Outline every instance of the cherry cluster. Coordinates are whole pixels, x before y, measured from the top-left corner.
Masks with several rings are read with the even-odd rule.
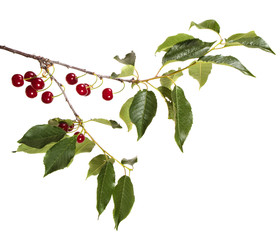
[[[58,126],[59,127],[64,130],[64,131],[69,132],[73,131],[74,127],[74,125],[73,123],[70,127],[66,122],[62,121],[61,121]],[[84,142],[85,138],[84,134],[77,131],[77,132],[74,133],[74,135],[77,135],[77,142],[80,143]]]
[[[69,85],[73,85],[78,84],[76,86],[76,90],[79,95],[84,96],[88,96],[91,94],[92,86],[86,83],[82,83],[76,84],[78,83],[78,77],[74,74],[76,73],[70,73],[66,75],[66,80]],[[111,88],[106,88],[102,91],[102,95],[103,99],[108,101],[113,99],[113,92]]]
[[[45,82],[40,78],[33,72],[31,71],[27,71],[23,76],[20,74],[14,74],[12,77],[12,83],[15,87],[19,87],[23,86],[25,81],[30,83],[31,84],[27,86],[25,90],[26,96],[30,98],[34,98],[37,97],[38,93],[39,90],[43,90],[45,86]],[[52,102],[53,100],[53,93],[49,91],[44,91],[41,98],[42,102],[43,102],[47,104]]]

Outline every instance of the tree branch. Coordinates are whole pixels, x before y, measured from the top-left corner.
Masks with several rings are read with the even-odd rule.
[[[111,76],[106,75],[98,74],[92,71],[87,70],[82,68],[77,67],[57,61],[48,59],[43,57],[31,54],[30,54],[20,51],[4,46],[0,45],[0,49],[1,49],[23,56],[27,58],[31,58],[36,60],[40,62],[41,63],[48,63],[47,67],[49,67],[55,64],[63,66],[69,69],[73,69],[92,75],[96,76],[101,79],[105,79],[103,78],[114,80],[121,82],[123,82],[134,83],[138,81],[133,78],[131,79],[115,78],[111,78]]]

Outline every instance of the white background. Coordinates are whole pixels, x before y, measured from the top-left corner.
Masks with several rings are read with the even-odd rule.
[[[112,59],[117,54],[122,57],[133,49],[137,53],[136,66],[142,79],[154,76],[160,66],[162,54],[154,55],[156,48],[169,36],[183,31],[207,41],[217,40],[215,33],[205,30],[188,29],[190,21],[201,22],[207,19],[214,19],[221,25],[221,35],[226,38],[235,33],[243,33],[253,30],[266,41],[278,55],[273,55],[257,49],[231,48],[219,53],[237,57],[257,78],[249,77],[230,67],[215,65],[206,85],[200,89],[197,81],[186,75],[177,82],[184,90],[193,108],[194,124],[181,153],[174,140],[174,123],[168,119],[165,103],[158,94],[158,113],[143,138],[137,142],[136,128],[128,133],[123,122],[118,117],[119,110],[124,101],[136,93],[137,88],[132,89],[128,86],[110,102],[102,101],[101,94],[102,88],[111,87],[116,91],[123,86],[119,83],[108,80],[87,98],[77,96],[72,86],[67,86],[67,93],[77,111],[84,120],[99,117],[117,120],[125,127],[120,131],[99,124],[89,123],[88,128],[96,139],[106,150],[119,159],[137,156],[139,161],[131,175],[135,190],[136,200],[130,215],[120,224],[118,232],[114,230],[112,214],[113,206],[111,202],[98,221],[96,207],[96,178],[92,177],[85,181],[89,160],[101,152],[96,147],[92,153],[78,156],[69,168],[54,173],[44,178],[43,155],[11,154],[17,147],[17,141],[33,125],[45,123],[52,117],[72,118],[72,114],[62,97],[58,98],[50,105],[41,104],[40,99],[28,99],[24,93],[24,88],[16,88],[11,85],[11,76],[16,73],[24,74],[28,70],[39,72],[38,62],[0,50],[1,88],[1,116],[0,205],[0,239],[6,240],[25,239],[133,239],[160,239],[164,238],[200,240],[211,239],[219,240],[280,239],[280,189],[280,130],[279,27],[279,8],[276,0],[269,0],[259,3],[252,1],[161,1],[81,1],[16,1],[10,0],[1,4],[0,15],[0,44],[91,70],[101,74],[109,74],[120,71],[121,65]],[[69,70],[57,66],[55,75],[62,83]],[[122,177],[123,169],[115,164],[117,178]],[[93,82],[92,77],[86,76],[80,81]],[[53,92],[58,94],[58,89],[53,86]],[[157,87],[159,82],[152,82]]]

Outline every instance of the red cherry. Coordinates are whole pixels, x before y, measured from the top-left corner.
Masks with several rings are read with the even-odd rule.
[[[31,84],[34,89],[39,90],[43,89],[45,85],[44,81],[40,78],[36,78],[32,80]]]
[[[31,98],[35,98],[37,95],[37,91],[30,85],[28,86],[27,87],[25,91],[27,96],[27,97]]]
[[[78,81],[78,79],[74,73],[70,73],[66,75],[66,79],[67,83],[71,85],[75,85]]]
[[[78,94],[83,96],[87,95],[88,91],[85,84],[79,84],[76,86],[76,90]]]
[[[34,72],[30,71],[29,71],[27,72],[26,72],[24,76],[24,80],[29,81],[27,82],[32,82],[33,79],[37,76]]]
[[[85,136],[83,134],[79,133],[77,137],[77,141],[78,143],[82,143],[85,139]]]
[[[113,99],[113,92],[111,88],[105,88],[102,93],[102,96],[104,100],[108,101]]]
[[[41,98],[42,102],[48,104],[52,102],[53,100],[53,96],[52,92],[48,91],[47,91],[43,93]]]
[[[15,87],[19,87],[23,86],[24,82],[23,76],[20,74],[14,74],[12,78],[12,83]]]
[[[60,122],[58,127],[59,127],[65,131],[67,132],[68,130],[68,124],[65,122]]]
[[[84,96],[87,96],[91,94],[91,90],[89,84],[85,83],[84,85],[85,85],[87,90],[87,94]]]

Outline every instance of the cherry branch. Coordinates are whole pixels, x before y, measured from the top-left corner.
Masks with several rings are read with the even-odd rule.
[[[111,76],[106,75],[98,74],[92,71],[87,70],[79,67],[74,66],[64,63],[39,56],[31,54],[30,54],[14,49],[1,45],[0,44],[0,49],[5,50],[9,52],[23,56],[27,58],[31,58],[36,60],[40,62],[47,63],[47,67],[49,67],[55,64],[66,67],[66,68],[71,69],[77,70],[88,74],[96,76],[101,79],[105,78],[108,79],[115,80],[120,82],[124,82],[133,83],[138,81],[133,78],[131,79],[116,78],[112,78]]]

